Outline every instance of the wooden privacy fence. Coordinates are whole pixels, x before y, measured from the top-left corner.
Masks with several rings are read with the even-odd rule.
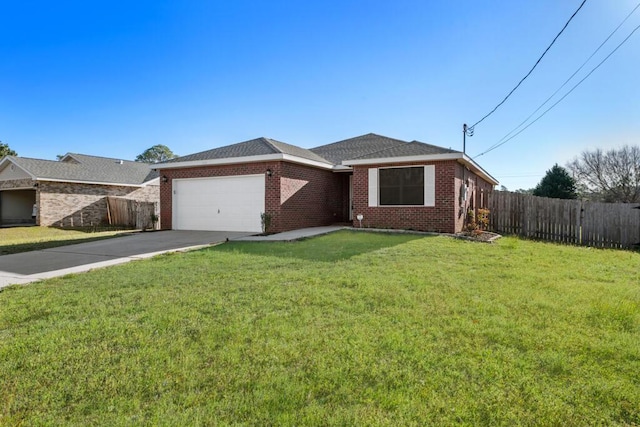
[[[494,191],[489,194],[488,205],[490,212],[490,230],[498,233],[513,234],[529,238],[588,246],[616,248],[633,248],[640,244],[640,205],[625,203],[604,203],[576,200],[553,199],[517,193]]]
[[[107,197],[107,217],[110,225],[115,225],[131,227],[138,229],[152,229],[158,225],[152,222],[152,215],[158,215],[157,205],[153,202],[143,202],[130,199],[114,197]]]

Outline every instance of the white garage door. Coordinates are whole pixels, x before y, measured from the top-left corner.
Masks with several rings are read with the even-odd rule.
[[[173,180],[173,228],[177,230],[208,230],[262,232],[260,215],[264,212],[265,202],[265,175],[255,175],[229,176],[223,177]]]

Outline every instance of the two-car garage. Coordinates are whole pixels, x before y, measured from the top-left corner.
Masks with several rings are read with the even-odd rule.
[[[326,225],[339,220],[341,211],[343,176],[334,175],[334,164],[309,150],[267,138],[262,137],[183,156],[153,165],[160,177],[160,220],[162,229],[217,231],[233,231],[259,233],[263,232],[263,222],[267,233],[275,233],[308,227]]]
[[[173,229],[180,230],[208,230],[262,232],[261,214],[265,212],[265,174],[257,174],[199,178],[173,179],[172,192]]]

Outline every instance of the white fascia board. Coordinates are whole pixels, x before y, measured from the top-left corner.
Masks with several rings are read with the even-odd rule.
[[[11,157],[12,156],[5,156],[0,163],[0,169],[3,169],[3,165],[9,163],[17,167],[24,172],[30,176],[33,181],[37,178],[32,173],[14,161]]]
[[[216,159],[200,160],[177,162],[162,164],[154,164],[153,169],[161,170],[164,169],[171,169],[186,168],[208,166],[225,165],[229,164],[248,163],[267,161],[282,160],[282,154],[272,154],[270,155],[263,155]]]
[[[179,162],[175,162],[164,164],[157,164],[153,165],[153,169],[161,170],[166,169],[189,168],[194,167],[211,166],[235,164],[252,163],[271,161],[286,161],[326,169],[333,169],[333,165],[286,154],[277,153],[275,154],[262,155],[228,158],[202,160]]]
[[[69,180],[53,178],[48,178],[36,177],[33,179],[37,181],[48,182],[75,183],[79,184],[102,185],[116,186],[129,187],[140,188],[145,187],[147,183],[142,185],[134,184],[119,183],[103,182],[93,181],[73,180]]]
[[[352,166],[393,163],[427,162],[434,161],[456,160],[463,164],[486,180],[496,186],[499,182],[465,154],[459,152],[457,153],[449,153],[429,155],[414,156],[392,157],[369,159],[346,160],[342,162],[343,165]]]
[[[322,162],[312,160],[299,157],[286,154],[283,154],[283,160],[295,163],[312,166],[314,167],[332,170],[334,165]]]

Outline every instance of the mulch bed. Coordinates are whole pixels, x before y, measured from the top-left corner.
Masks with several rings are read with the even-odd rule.
[[[455,237],[462,239],[483,242],[488,243],[492,243],[496,240],[503,236],[496,233],[485,231],[481,231],[479,232],[463,232],[455,234]]]

